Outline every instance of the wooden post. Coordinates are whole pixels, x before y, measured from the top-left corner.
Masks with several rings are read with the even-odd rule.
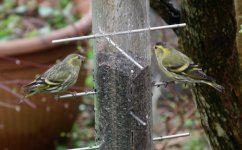
[[[99,144],[102,143],[100,149],[105,150],[149,150],[153,149],[151,129],[152,128],[151,105],[151,90],[150,67],[150,56],[151,52],[150,43],[150,37],[149,32],[131,34],[119,35],[109,37],[116,45],[116,49],[106,38],[99,38],[94,42],[95,62],[95,68],[94,73],[97,92],[97,96],[95,108],[96,114],[96,130],[97,134],[96,139]],[[109,32],[121,31],[149,27],[149,5],[148,0],[93,0],[92,11],[93,9],[93,33],[97,34]],[[117,49],[117,47],[121,48],[126,53],[144,68],[141,69],[131,61]]]

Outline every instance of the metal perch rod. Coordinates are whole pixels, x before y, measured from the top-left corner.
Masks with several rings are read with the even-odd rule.
[[[115,42],[110,39],[111,38],[105,37],[107,41],[111,44],[118,50],[126,57],[131,61],[138,67],[142,70],[143,68],[143,66],[142,66],[130,56],[123,50],[119,47],[118,47],[116,43],[115,45]]]
[[[101,148],[100,147],[100,145],[96,145],[98,146],[86,147],[80,148],[68,149],[69,150],[93,150]]]
[[[73,97],[77,97],[89,95],[93,95],[97,93],[96,91],[90,91],[88,92],[82,92],[78,93],[68,94],[57,97],[57,99],[61,99]]]
[[[152,85],[154,86],[158,86],[158,87],[162,85],[163,85],[167,86],[168,84],[168,82],[153,82]]]
[[[169,84],[172,83],[189,83],[189,81],[187,80],[178,80],[176,81],[171,81],[157,82],[152,82],[152,86],[157,86],[158,87],[162,85],[166,86],[165,87]]]
[[[132,33],[137,33],[147,31],[161,30],[165,29],[169,29],[182,27],[186,26],[186,23],[180,23],[182,24],[178,24],[163,26],[151,27],[149,28],[137,29],[126,31],[115,32],[111,33],[101,34],[97,34],[93,35],[83,36],[68,38],[63,39],[53,40],[52,43],[58,43],[74,41],[87,39],[98,38],[107,36],[120,35]]]
[[[180,134],[170,135],[158,137],[153,138],[153,141],[159,141],[167,139],[177,138],[181,137],[190,136],[190,133],[182,133]]]

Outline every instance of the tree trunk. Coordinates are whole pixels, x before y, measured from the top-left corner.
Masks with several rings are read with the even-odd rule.
[[[238,34],[238,33],[240,29],[241,24],[242,26],[242,1],[240,0],[235,0],[236,13],[237,25],[237,30],[238,28],[237,33],[236,39],[237,41],[237,47],[239,58],[240,66],[241,71],[242,69],[242,34]],[[240,86],[240,97],[242,97],[242,86]],[[242,71],[240,77],[242,78]],[[242,84],[241,82],[242,82],[242,80],[241,80],[240,84]]]
[[[236,31],[235,8],[233,0],[219,0],[207,1],[187,0],[183,0],[181,8],[181,17],[182,22],[186,22],[187,26],[182,31],[180,37],[180,43],[186,54],[192,58],[195,62],[200,63],[207,72],[207,74],[213,77],[225,87],[225,92],[220,93],[205,85],[200,85],[195,89],[197,107],[201,115],[201,121],[213,149],[218,150],[237,150],[242,149],[242,100],[240,88],[241,88],[241,71],[239,65],[238,51],[236,45]]]
[[[241,23],[242,25],[242,1],[240,0],[235,0],[236,12],[237,26],[239,30],[240,28]],[[242,34],[237,34],[237,48],[238,50],[240,63],[240,67],[242,67]],[[242,89],[241,90],[242,92]]]
[[[115,42],[117,46],[121,48],[136,61],[144,67],[144,70],[138,67],[126,57],[104,38],[97,39],[94,45],[95,55],[95,79],[97,91],[98,91],[96,103],[96,121],[97,141],[102,144],[100,149],[107,150],[148,150],[152,149],[152,141],[151,130],[152,126],[151,109],[151,101],[150,58],[150,40],[149,32],[142,33],[130,34],[108,37]],[[93,30],[94,34],[100,33],[100,29],[104,32],[114,32],[141,28],[145,28],[149,27],[148,0],[93,0]],[[142,120],[144,123],[139,122],[132,117],[133,114]],[[130,112],[134,113],[131,115]]]

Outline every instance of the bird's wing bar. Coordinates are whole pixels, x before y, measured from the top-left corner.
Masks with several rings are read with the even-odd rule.
[[[182,65],[177,65],[166,67],[169,71],[177,73],[179,73],[187,69],[189,66],[188,64],[184,64]]]
[[[35,80],[28,84],[23,87],[28,87],[32,86],[36,84],[42,84],[43,82],[43,78],[39,76],[39,78],[38,76]]]
[[[62,82],[60,81],[58,81],[50,80],[46,78],[44,79],[45,83],[47,83],[49,85],[58,85]]]

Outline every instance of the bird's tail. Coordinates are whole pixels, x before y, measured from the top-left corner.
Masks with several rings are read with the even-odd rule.
[[[30,85],[28,85],[23,88],[25,88],[24,91],[26,95],[25,94],[25,98],[27,98],[35,94],[36,92],[36,86]]]
[[[25,98],[27,98],[35,94],[39,91],[41,91],[42,87],[43,89],[43,84],[38,80],[34,80],[34,81],[28,84],[23,87],[24,88]]]
[[[222,92],[225,88],[222,86],[214,82],[204,81],[204,83],[216,89],[217,91]]]

